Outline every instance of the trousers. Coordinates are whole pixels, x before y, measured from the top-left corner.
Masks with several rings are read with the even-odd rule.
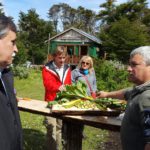
[[[47,117],[49,116],[45,117],[45,125],[47,129],[47,136],[46,140],[47,150],[61,150],[62,137],[61,133],[62,125],[62,120],[53,118],[54,117]]]

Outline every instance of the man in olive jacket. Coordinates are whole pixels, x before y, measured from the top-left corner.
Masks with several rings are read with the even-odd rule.
[[[134,49],[130,54],[129,64],[127,68],[127,70],[129,74],[129,81],[133,82],[135,85],[132,87],[115,91],[107,92],[101,91],[96,95],[101,98],[103,97],[107,97],[123,99],[127,100],[127,105],[121,127],[121,133],[122,149],[125,150],[150,150],[150,46],[141,46],[141,47]]]
[[[13,75],[11,72],[9,68],[9,66],[12,62],[13,58],[18,51],[16,44],[16,27],[15,25],[10,18],[3,15],[1,15],[0,18],[0,150],[22,150],[22,132],[19,114],[17,106],[17,103],[14,91]]]

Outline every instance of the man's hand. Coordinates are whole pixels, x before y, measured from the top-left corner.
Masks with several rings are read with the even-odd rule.
[[[115,98],[123,100],[124,98],[124,90],[117,90],[119,91],[105,92],[103,91],[97,92],[96,97],[99,98]]]
[[[96,93],[96,97],[99,98],[107,98],[108,94],[108,92],[100,91]]]
[[[65,85],[61,85],[58,90],[61,91],[65,91],[66,90]]]

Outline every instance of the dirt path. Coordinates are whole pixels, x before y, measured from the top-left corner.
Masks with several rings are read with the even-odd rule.
[[[109,132],[108,137],[106,138],[108,138],[107,142],[105,142],[102,144],[100,149],[103,150],[122,150],[121,145],[120,137],[120,133],[118,132]]]

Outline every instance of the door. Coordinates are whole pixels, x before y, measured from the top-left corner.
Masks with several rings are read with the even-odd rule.
[[[81,56],[89,54],[88,53],[88,46],[81,46],[80,53]]]

